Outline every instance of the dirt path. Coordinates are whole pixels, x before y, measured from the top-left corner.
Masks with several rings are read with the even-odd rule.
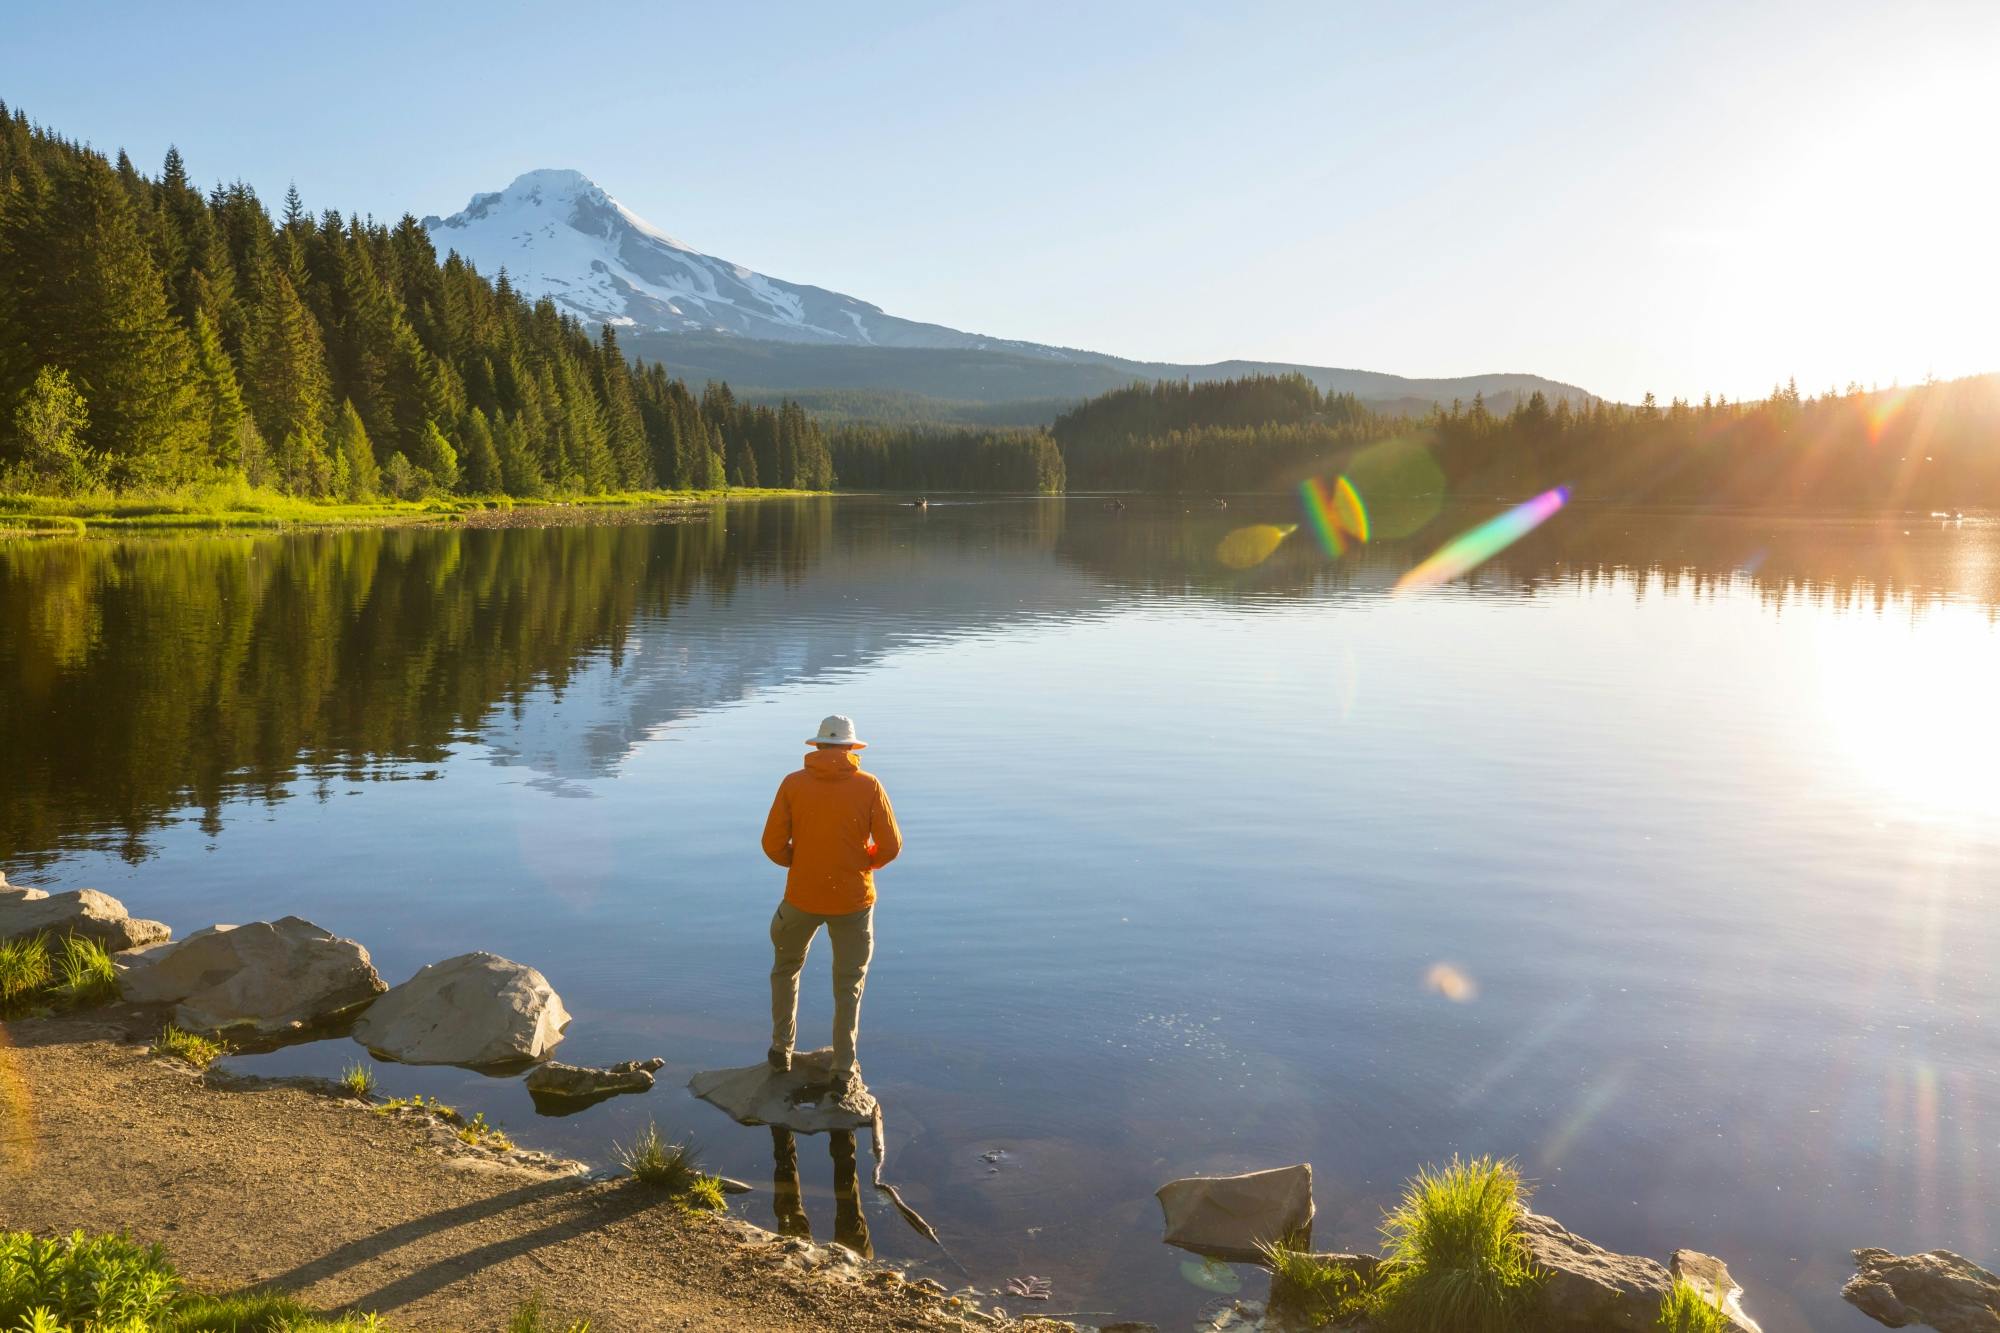
[[[939,1297],[872,1266],[847,1263],[843,1251],[784,1240],[734,1219],[690,1215],[630,1180],[588,1182],[558,1169],[456,1148],[442,1128],[416,1113],[383,1115],[352,1101],[289,1083],[210,1084],[184,1066],[151,1056],[129,1034],[154,1030],[146,1014],[114,1012],[0,1025],[0,1226],[41,1232],[120,1230],[164,1244],[185,1278],[208,1289],[269,1283],[318,1306],[379,1311],[395,1330],[499,1330],[522,1299],[538,1292],[551,1314],[590,1318],[593,1333],[664,1329],[853,1330],[993,1328],[985,1317],[962,1320]]]

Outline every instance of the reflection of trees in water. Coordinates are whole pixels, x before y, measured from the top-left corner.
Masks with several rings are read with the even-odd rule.
[[[535,687],[562,688],[589,654],[621,652],[635,615],[664,615],[696,593],[726,599],[742,575],[798,577],[823,549],[830,517],[825,502],[717,510],[692,523],[452,532],[400,530],[217,539],[0,545],[0,756],[0,859],[44,857],[104,831],[123,833],[128,858],[143,856],[142,835],[172,811],[193,804],[216,826],[224,799],[247,795],[277,800],[297,777],[361,780],[388,766],[438,761],[495,706],[517,705]]]
[[[1546,586],[1618,581],[1707,595],[1731,586],[1750,586],[1768,601],[1806,595],[1839,606],[1884,607],[1893,600],[1961,599],[2000,609],[2000,529],[1988,524],[1947,524],[1927,519],[1833,519],[1780,514],[1681,512],[1572,505],[1474,573],[1465,586],[1524,593]],[[1279,497],[1265,497],[1221,511],[1140,500],[1125,514],[1065,526],[1056,545],[1060,559],[1113,585],[1153,593],[1278,597],[1385,591],[1409,567],[1450,538],[1505,507],[1452,508],[1407,540],[1371,543],[1332,560],[1301,525],[1257,568],[1233,571],[1216,554],[1224,537],[1248,523],[1302,521],[1296,506]]]

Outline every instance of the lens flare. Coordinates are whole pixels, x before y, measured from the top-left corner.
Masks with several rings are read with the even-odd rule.
[[[1424,982],[1427,988],[1456,1003],[1467,1003],[1477,998],[1478,989],[1475,981],[1459,968],[1448,962],[1436,962],[1426,971]]]
[[[1424,561],[1404,574],[1394,587],[1399,592],[1436,586],[1462,576],[1507,548],[1559,511],[1570,497],[1570,489],[1563,485],[1540,495],[1481,524],[1453,539]]]
[[[1344,555],[1350,542],[1367,543],[1370,535],[1368,514],[1359,494],[1347,477],[1342,475],[1329,487],[1317,478],[1308,478],[1300,484],[1301,500],[1309,521],[1320,544],[1331,557]]]
[[[25,1175],[34,1169],[36,1161],[36,1126],[33,1103],[4,1030],[0,1030],[0,1178],[10,1175]]]
[[[1236,529],[1225,536],[1218,545],[1216,554],[1219,561],[1230,568],[1239,570],[1251,568],[1262,563],[1272,555],[1287,536],[1296,530],[1297,525],[1256,524]]]

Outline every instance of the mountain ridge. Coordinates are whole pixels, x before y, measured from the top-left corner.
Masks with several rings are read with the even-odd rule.
[[[711,378],[762,389],[862,389],[917,394],[957,403],[1006,403],[1087,398],[1140,380],[1229,378],[1258,374],[1302,373],[1324,392],[1352,393],[1366,401],[1404,410],[1428,403],[1443,407],[1484,394],[1497,411],[1534,392],[1583,404],[1595,396],[1577,386],[1519,372],[1442,378],[1244,358],[1202,364],[1145,361],[1081,349],[984,335],[889,314],[872,303],[816,285],[779,279],[699,250],[640,217],[579,170],[541,167],[521,174],[503,190],[477,193],[459,213],[421,220],[436,246],[456,251],[484,275],[500,276],[531,301],[546,298],[585,324],[616,327],[629,353],[663,361],[692,380]]]

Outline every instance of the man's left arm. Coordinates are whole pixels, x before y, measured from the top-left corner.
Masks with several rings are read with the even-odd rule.
[[[893,809],[885,790],[879,781],[875,785],[875,795],[870,821],[870,833],[874,847],[869,869],[880,869],[896,859],[902,848],[902,840]]]

